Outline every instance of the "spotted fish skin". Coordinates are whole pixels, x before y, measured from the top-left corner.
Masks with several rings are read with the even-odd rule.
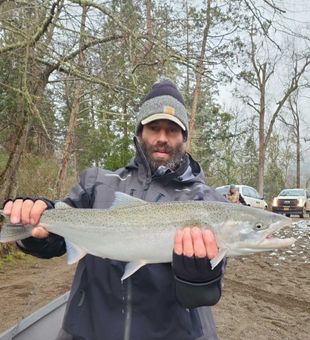
[[[245,206],[220,202],[194,201],[167,202],[163,203],[147,202],[116,191],[114,203],[110,209],[74,209],[62,202],[57,202],[54,209],[46,210],[40,220],[40,224],[50,232],[57,234],[65,238],[67,246],[68,262],[73,264],[88,253],[99,257],[129,262],[123,278],[128,277],[142,266],[149,263],[163,263],[172,261],[172,252],[176,230],[187,226],[198,225],[203,229],[211,229],[215,235],[219,249],[219,255],[211,261],[213,269],[224,256],[233,256],[244,255],[286,247],[294,243],[295,239],[285,239],[271,238],[270,235],[283,227],[291,224],[291,219],[281,215],[258,209]],[[0,242],[5,242],[19,240],[30,236],[33,226],[15,225],[9,223],[5,217],[0,235]]]

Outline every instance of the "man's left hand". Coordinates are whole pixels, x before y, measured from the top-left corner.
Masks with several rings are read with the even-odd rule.
[[[203,230],[196,226],[188,227],[181,230],[178,230],[176,234],[174,246],[174,252],[178,255],[183,255],[189,257],[193,257],[204,258],[206,257],[210,260],[216,256],[218,252],[218,248],[214,234],[211,230]]]
[[[215,236],[211,230],[200,229],[196,224],[177,231],[175,239],[174,250],[173,254],[172,267],[175,279],[176,295],[181,305],[187,308],[195,308],[201,306],[210,306],[216,304],[220,298],[221,294],[221,283],[223,271],[222,260],[212,271],[210,260],[214,258],[218,253],[218,248]]]

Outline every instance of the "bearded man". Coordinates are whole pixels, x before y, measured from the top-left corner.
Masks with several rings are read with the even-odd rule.
[[[109,259],[103,259],[89,254],[80,260],[75,275],[62,327],[58,336],[58,340],[172,340],[217,339],[215,327],[210,307],[219,301],[221,294],[221,283],[223,272],[221,264],[211,271],[210,260],[217,255],[218,250],[214,234],[209,230],[203,231],[197,226],[189,226],[182,229],[180,225],[180,230],[176,233],[172,263],[146,265],[122,282],[121,279],[126,263]],[[135,139],[136,155],[128,165],[114,172],[97,168],[88,169],[80,177],[79,183],[73,187],[64,202],[75,208],[87,208],[106,209],[112,205],[115,191],[120,191],[141,199],[152,202],[158,202],[192,200],[213,200],[224,201],[223,197],[206,185],[201,166],[185,151],[188,134],[188,117],[182,96],[172,81],[165,79],[154,84],[149,94],[144,98],[137,117]],[[62,255],[67,251],[63,237],[49,233],[39,225],[33,229],[32,237],[19,242],[19,247],[25,252],[41,258],[49,258]],[[44,209],[54,208],[54,202],[47,199],[18,199],[7,201],[4,208],[4,213],[10,216],[11,222],[38,225]]]

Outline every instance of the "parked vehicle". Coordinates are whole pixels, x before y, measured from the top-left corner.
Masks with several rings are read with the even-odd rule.
[[[246,203],[246,205],[253,207],[264,209],[267,209],[268,207],[267,203],[264,199],[257,191],[257,190],[250,186],[244,185],[236,185],[236,187]],[[230,186],[231,185],[224,185],[226,186],[216,187],[218,188],[214,189],[224,196],[228,194]]]
[[[291,215],[298,215],[303,218],[310,212],[310,192],[304,189],[295,188],[293,189],[285,189],[280,192],[278,196],[273,199],[272,208],[272,212],[280,213],[284,214],[289,217]]]

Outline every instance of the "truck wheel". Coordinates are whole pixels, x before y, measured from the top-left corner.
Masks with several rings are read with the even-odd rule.
[[[290,214],[288,213],[284,215],[288,216],[286,217],[290,217]]]
[[[302,218],[306,217],[307,213],[306,209],[304,206],[302,213],[300,215],[301,219]]]

